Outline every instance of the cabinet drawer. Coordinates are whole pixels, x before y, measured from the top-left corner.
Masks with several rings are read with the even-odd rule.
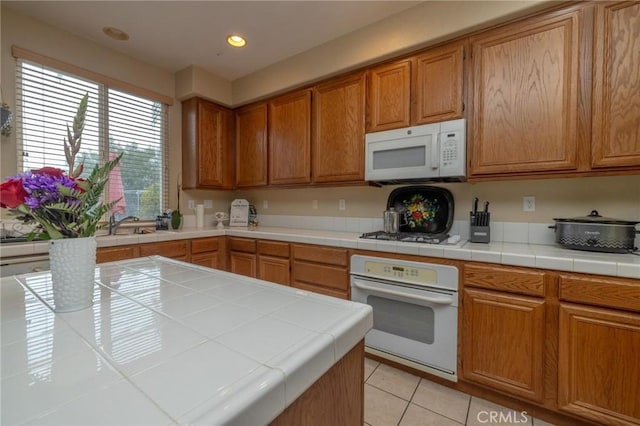
[[[303,262],[293,262],[293,280],[318,285],[343,291],[347,291],[349,287],[349,279],[347,270],[343,268],[325,265],[321,265]]]
[[[265,241],[259,240],[257,243],[257,250],[260,255],[264,255],[278,257],[289,258],[289,244],[281,242]]]
[[[229,250],[250,253],[256,253],[256,241],[252,239],[238,238],[229,238],[228,240],[229,246]]]
[[[102,263],[129,259],[139,257],[139,251],[137,246],[132,245],[130,246],[106,247],[97,249],[96,260],[97,263]]]
[[[157,255],[174,258],[181,260],[186,259],[187,253],[187,240],[182,240],[180,241],[172,241],[168,242],[144,244],[140,246],[140,256],[146,256]]]
[[[348,257],[346,249],[327,247],[323,247],[307,245],[302,245],[294,244],[292,247],[292,257],[296,260],[304,260],[318,263],[322,263],[340,266],[348,266]]]
[[[545,273],[543,272],[517,268],[479,265],[470,264],[464,266],[464,285],[489,289],[505,291],[520,294],[544,297],[545,293]]]
[[[631,310],[636,312],[640,312],[640,281],[631,279],[607,277],[585,276],[569,274],[560,274],[560,298],[561,300],[607,307]]]
[[[191,241],[191,253],[193,254],[209,252],[218,251],[219,241],[218,237],[213,238],[208,238],[196,239]]]

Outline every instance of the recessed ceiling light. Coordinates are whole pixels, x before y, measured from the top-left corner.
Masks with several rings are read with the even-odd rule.
[[[231,46],[236,47],[243,47],[247,44],[246,39],[241,36],[237,34],[232,34],[227,37],[227,41]]]
[[[125,41],[129,39],[129,35],[125,32],[121,30],[114,27],[106,26],[107,27],[103,27],[103,33],[109,37],[113,39],[121,41]]]

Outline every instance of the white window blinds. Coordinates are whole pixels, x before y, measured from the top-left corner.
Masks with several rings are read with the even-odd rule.
[[[83,96],[88,93],[89,99],[84,130],[82,136],[82,146],[76,162],[84,161],[84,175],[88,175],[95,165],[124,152],[120,165],[112,171],[105,196],[110,201],[120,199],[113,210],[117,217],[132,215],[142,218],[153,219],[168,207],[167,140],[167,106],[163,103],[121,91],[102,83],[93,81],[28,60],[17,59],[17,89],[16,134],[18,145],[18,170],[23,171],[47,166],[67,169],[63,148],[63,142],[67,134],[67,125],[71,126],[78,105]]]

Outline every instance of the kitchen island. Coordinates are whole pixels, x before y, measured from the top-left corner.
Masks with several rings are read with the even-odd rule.
[[[341,424],[363,424],[363,337],[373,324],[371,307],[155,256],[97,265],[93,307],[71,313],[55,313],[49,272],[2,278],[0,290],[2,338],[2,424],[269,424],[307,424],[312,417],[317,424],[334,424],[338,415]]]

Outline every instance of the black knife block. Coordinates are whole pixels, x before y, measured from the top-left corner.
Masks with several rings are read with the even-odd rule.
[[[478,212],[475,216],[472,211],[470,214],[470,234],[469,241],[475,243],[490,243],[490,213],[482,213]],[[478,215],[482,216],[481,220],[479,219]],[[480,222],[483,225],[479,225]]]

